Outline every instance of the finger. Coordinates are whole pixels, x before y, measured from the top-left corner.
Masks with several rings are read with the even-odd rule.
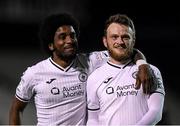
[[[152,79],[154,79],[153,74],[151,68],[149,68],[150,74],[152,75],[147,76],[146,81],[146,85],[145,83],[146,89],[145,93],[148,94],[152,93],[152,88],[154,84],[154,80]]]
[[[152,92],[153,82],[153,78],[151,76],[149,79],[148,77],[147,83],[148,81],[147,86],[147,94],[151,94]]]
[[[143,89],[143,93],[147,94],[147,81],[145,79],[142,85]]]
[[[157,78],[154,76],[153,75],[151,82],[152,80],[151,88],[151,92],[155,91],[157,87],[158,83]]]
[[[148,78],[147,78],[144,85],[144,92],[145,94],[149,94],[151,85],[151,81],[150,80],[152,79]]]
[[[147,85],[147,89],[146,94],[150,94],[151,93],[152,85],[153,85],[152,78],[150,78],[146,81],[149,82],[145,85]]]
[[[141,82],[138,76],[136,79],[135,89],[140,89],[141,83]]]

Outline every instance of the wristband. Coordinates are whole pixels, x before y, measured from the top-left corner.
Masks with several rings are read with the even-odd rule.
[[[144,60],[141,59],[136,61],[136,64],[139,68],[139,66],[145,64],[149,64]]]

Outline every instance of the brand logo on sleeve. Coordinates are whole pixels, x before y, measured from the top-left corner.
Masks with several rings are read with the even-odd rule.
[[[103,81],[103,83],[107,83],[114,77],[111,77],[107,78],[107,79]]]

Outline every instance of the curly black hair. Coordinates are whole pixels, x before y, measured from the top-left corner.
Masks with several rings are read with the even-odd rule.
[[[54,37],[56,31],[60,26],[67,25],[71,25],[74,29],[76,33],[78,39],[80,31],[79,30],[79,23],[76,18],[75,18],[71,15],[67,13],[61,13],[59,14],[52,14],[46,17],[40,25],[39,34],[39,38],[41,42],[41,44],[44,50],[45,51],[50,55],[52,55],[52,53],[49,49],[48,45],[51,43],[53,43]]]

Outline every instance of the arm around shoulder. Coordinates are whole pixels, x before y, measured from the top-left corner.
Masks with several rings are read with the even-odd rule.
[[[143,64],[145,64],[143,63],[148,64],[146,62],[146,58],[142,52],[135,48],[133,50],[133,59],[134,61],[138,66],[137,61],[141,60],[139,61],[143,61],[142,65]],[[141,65],[140,63],[139,65]]]
[[[162,77],[160,72],[158,68],[154,66],[151,65],[152,68],[154,72],[154,74],[158,81],[156,82],[158,83],[156,88],[155,88],[151,91],[152,93],[148,99],[147,101],[148,105],[148,109],[149,109],[148,111],[138,123],[138,125],[154,125],[156,124],[161,120],[163,111],[164,103],[164,99],[165,93],[163,83]]]

